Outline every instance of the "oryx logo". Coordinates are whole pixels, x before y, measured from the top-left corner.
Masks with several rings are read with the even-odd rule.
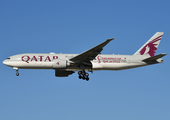
[[[162,35],[154,39],[144,46],[139,53],[142,55],[147,54],[151,55],[149,56],[154,56],[160,41],[162,37]]]

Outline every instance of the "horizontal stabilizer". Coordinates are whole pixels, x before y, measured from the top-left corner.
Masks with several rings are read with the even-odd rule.
[[[143,61],[146,62],[153,61],[158,59],[168,54],[160,54],[158,55],[144,59]]]

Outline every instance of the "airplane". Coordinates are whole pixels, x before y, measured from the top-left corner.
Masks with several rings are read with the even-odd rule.
[[[48,54],[32,53],[28,53],[20,54],[8,57],[7,59],[3,61],[3,65],[4,64],[8,66],[13,67],[14,70],[16,70],[16,75],[19,76],[18,68],[19,69],[54,69],[55,71],[55,76],[58,77],[67,77],[72,74],[76,71],[78,71],[78,78],[81,79],[88,81],[89,79],[89,73],[87,72],[91,72],[101,70],[121,70],[128,69],[145,66],[160,63],[164,62],[162,61],[164,60],[160,58],[168,54],[163,53],[158,55],[154,55],[157,49],[163,35],[163,32],[157,32],[136,52],[132,55],[110,55],[100,54],[103,49],[108,43],[114,39],[115,38],[108,39],[102,43],[80,54],[60,54],[52,53]]]

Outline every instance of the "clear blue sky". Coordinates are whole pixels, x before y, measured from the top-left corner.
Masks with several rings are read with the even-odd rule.
[[[16,78],[15,71],[11,68],[2,64],[3,60],[12,55],[23,53],[48,53],[52,52],[61,53],[81,53],[95,46],[109,38],[116,37],[116,39],[108,44],[101,53],[106,54],[134,54],[151,36],[157,32],[165,32],[156,54],[163,53],[169,54],[170,48],[170,4],[169,0],[144,0],[140,1],[132,0],[82,0],[25,0],[0,0],[0,62],[0,120],[170,120],[170,55],[164,56],[164,63],[150,66],[121,71],[97,71],[90,75],[90,81],[88,82],[78,79],[77,73],[65,78],[57,78],[54,74],[54,70],[19,70],[20,76]]]

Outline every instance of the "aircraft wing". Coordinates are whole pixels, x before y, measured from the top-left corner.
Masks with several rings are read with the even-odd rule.
[[[104,42],[86,51],[70,59],[70,61],[79,62],[89,62],[94,59],[95,59],[95,58],[99,53],[100,55],[100,53],[103,49],[104,46],[108,44],[111,40],[116,39],[114,38],[110,38],[112,39],[108,39]]]

